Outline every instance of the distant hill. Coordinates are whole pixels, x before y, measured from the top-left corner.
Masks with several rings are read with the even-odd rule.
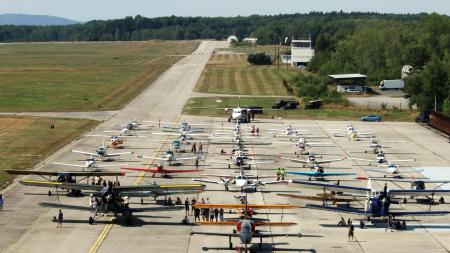
[[[46,15],[38,15],[18,14],[0,14],[0,25],[38,25],[42,26],[53,25],[68,25],[81,23],[81,22],[59,17],[50,16]]]

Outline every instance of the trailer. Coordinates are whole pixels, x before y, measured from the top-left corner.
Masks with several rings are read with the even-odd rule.
[[[394,80],[382,80],[379,87],[381,90],[394,89],[403,89],[404,87],[404,80],[398,79]]]

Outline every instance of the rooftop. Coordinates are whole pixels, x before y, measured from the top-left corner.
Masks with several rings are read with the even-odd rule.
[[[334,75],[330,75],[328,76],[334,79],[352,79],[367,78],[367,76],[366,75],[358,74],[338,74]]]

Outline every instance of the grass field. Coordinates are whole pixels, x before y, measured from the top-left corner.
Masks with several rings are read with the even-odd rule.
[[[2,171],[7,168],[22,169],[32,168],[31,167],[68,143],[87,130],[95,126],[97,121],[78,119],[64,119],[32,117],[0,117],[0,186],[6,181],[10,180],[12,177]],[[49,128],[54,124],[54,129]]]
[[[148,41],[144,42],[104,42],[82,43],[32,43],[4,44],[0,45],[0,111],[72,111],[111,110],[120,108],[150,84],[163,72],[182,57],[177,55],[190,54],[197,46],[199,42],[177,41]]]
[[[277,98],[247,98],[243,97],[241,100],[241,106],[251,106],[253,105],[262,106],[264,110],[264,114],[255,116],[258,118],[268,118],[277,117],[294,119],[341,120],[359,120],[361,116],[368,114],[379,114],[384,121],[413,121],[418,112],[414,111],[406,110],[401,111],[387,110],[372,110],[363,108],[351,107],[337,107],[312,110],[296,109],[298,110],[272,110],[271,107]],[[221,116],[225,117],[224,110],[219,108],[232,108],[237,106],[237,98],[229,97],[207,97],[205,98],[191,98],[185,106],[183,112],[185,114],[191,115],[212,116]]]
[[[287,91],[282,84],[282,79],[290,79],[296,72],[291,70],[286,70],[284,66],[280,66],[279,71],[276,66],[258,66],[247,64],[247,54],[216,54],[211,57],[202,74],[199,81],[196,86],[194,91],[206,93],[229,94],[267,95],[287,95]]]

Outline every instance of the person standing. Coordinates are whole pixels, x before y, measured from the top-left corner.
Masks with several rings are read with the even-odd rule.
[[[184,202],[186,216],[190,215],[189,214],[189,210],[190,210],[189,206],[189,202],[188,198],[186,198],[185,203]]]
[[[62,209],[59,209],[58,220],[57,228],[62,228],[63,214],[61,210]]]
[[[192,208],[194,211],[194,222],[197,222],[197,219],[200,223],[200,208]]]
[[[391,214],[388,216],[388,222],[387,226],[388,225],[385,230],[385,233],[389,228],[392,233],[393,231],[392,229],[393,225],[393,218]]]
[[[220,208],[219,213],[220,221],[223,221],[224,219],[224,209],[222,208]]]
[[[209,217],[211,223],[212,221],[213,223],[215,216],[215,210],[212,208],[211,207],[209,211],[210,215],[210,219]]]
[[[259,136],[259,135],[260,130],[258,126],[256,129],[256,135]]]
[[[197,170],[199,167],[199,160],[198,157],[195,161],[195,166]]]
[[[202,154],[203,149],[203,145],[200,141],[199,143],[199,153]]]
[[[281,176],[281,168],[277,168],[276,171],[277,181],[279,181]]]
[[[197,153],[196,150],[197,152],[196,146],[196,142],[194,142],[191,149],[191,152],[195,154]]]
[[[219,209],[215,208],[214,211],[214,217],[216,222],[218,222],[219,214]]]
[[[194,198],[192,198],[191,203],[192,208],[191,209],[191,215],[193,215],[195,210],[194,211],[194,206],[196,203],[196,199]]]
[[[282,167],[284,168],[281,168],[280,172],[281,180],[285,180],[286,170],[286,168]]]
[[[0,211],[3,211],[3,207],[4,205],[5,199],[3,195],[4,194],[0,194]]]
[[[354,239],[354,226],[351,220],[350,223],[348,225],[349,230],[348,233],[348,241],[353,241]]]

